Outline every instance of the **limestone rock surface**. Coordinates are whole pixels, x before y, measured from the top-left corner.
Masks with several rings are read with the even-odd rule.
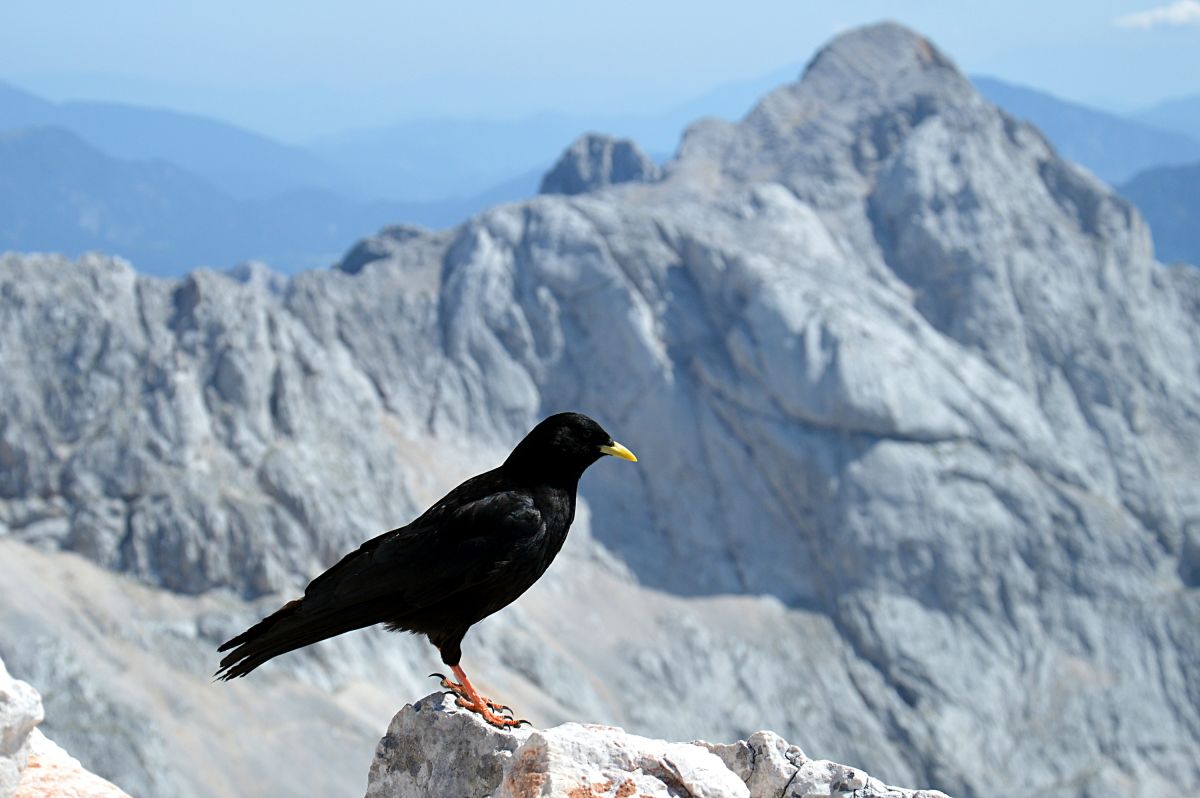
[[[35,729],[30,735],[29,760],[18,785],[13,798],[131,798],[123,790],[83,768],[80,763],[59,746]]]
[[[849,795],[859,798],[947,798],[942,792],[891,787],[855,768],[809,757],[772,732],[757,732],[747,740],[722,746],[703,742],[669,742],[632,735],[617,727],[571,723],[544,730],[527,728],[500,730],[454,705],[453,697],[437,693],[399,711],[379,744],[370,771],[366,798],[420,798],[487,795],[496,798],[668,798],[683,795],[699,798],[820,798]]]
[[[10,676],[4,662],[0,659],[0,798],[130,798],[127,794],[109,782],[87,771],[73,758],[36,728],[43,720],[44,714],[41,697],[33,687]]]
[[[21,775],[27,764],[29,752],[29,736],[44,717],[40,696],[31,686],[10,676],[1,658],[0,660],[0,798],[11,798]]]

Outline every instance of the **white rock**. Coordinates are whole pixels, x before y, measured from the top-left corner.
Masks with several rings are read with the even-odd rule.
[[[21,777],[13,798],[131,798],[128,794],[109,782],[84,769],[80,763],[59,746],[35,729],[30,735],[29,762]]]
[[[0,659],[0,798],[11,798],[22,773],[27,764],[30,734],[43,719],[43,711],[40,697],[35,689],[26,683],[12,678],[6,669],[4,662]]]
[[[378,747],[370,773],[367,798],[416,798],[487,795],[497,798],[611,798],[692,796],[696,798],[813,798],[854,794],[855,798],[945,798],[942,792],[893,789],[853,768],[825,761],[812,761],[771,732],[758,732],[748,740],[728,745],[665,742],[629,734],[619,728],[571,723],[545,730],[525,729],[500,730],[490,726],[477,716],[457,708],[452,697],[436,693],[398,712]]]
[[[780,735],[767,731],[761,731],[751,735],[748,739],[730,744],[701,743],[720,758],[725,765],[746,784],[751,798],[775,798],[782,795],[795,776],[798,766],[807,760],[800,747],[789,745]]]
[[[43,719],[43,709],[40,694],[27,683],[13,679],[7,672],[4,662],[0,659],[0,798],[130,798],[114,785],[89,772],[65,751],[35,728]]]

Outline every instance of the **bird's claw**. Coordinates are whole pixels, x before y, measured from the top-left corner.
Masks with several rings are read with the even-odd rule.
[[[437,677],[440,681],[440,685],[448,691],[446,694],[452,694],[459,697],[466,697],[467,693],[463,685],[452,681],[445,675],[438,673],[432,673],[429,677]]]
[[[482,703],[477,703],[464,696],[456,698],[456,705],[479,715],[490,725],[500,728],[511,728],[518,727],[523,723],[531,723],[526,720],[516,720],[510,715],[499,714],[492,708],[496,706],[491,700],[483,699]],[[510,714],[512,709],[504,707]]]

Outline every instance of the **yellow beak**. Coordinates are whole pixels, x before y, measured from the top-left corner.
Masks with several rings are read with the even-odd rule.
[[[600,451],[605,454],[610,455],[633,462],[637,462],[637,457],[627,448],[621,444],[615,441],[610,445],[604,445],[599,447]]]

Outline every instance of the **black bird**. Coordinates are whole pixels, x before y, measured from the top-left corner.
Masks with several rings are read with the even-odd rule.
[[[478,713],[495,726],[513,726],[519,722],[498,713],[505,708],[480,696],[459,665],[462,639],[473,624],[513,602],[543,574],[563,544],[575,514],[577,484],[584,471],[604,454],[636,462],[636,457],[592,419],[579,413],[560,413],[542,420],[516,447],[501,466],[462,483],[409,524],[369,540],[312,581],[302,595],[219,648],[232,651],[222,659],[216,677],[226,680],[244,676],[271,658],[340,634],[383,622],[391,630],[425,634],[460,682],[442,679],[442,684],[457,695],[459,705]]]

